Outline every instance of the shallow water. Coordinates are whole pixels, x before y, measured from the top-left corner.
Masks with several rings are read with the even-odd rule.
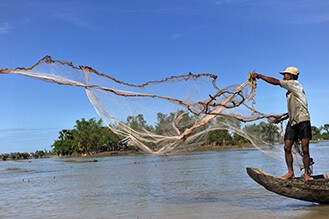
[[[285,173],[285,164],[266,156],[257,150],[249,149],[245,150],[236,150],[194,153],[172,156],[154,156],[146,155],[97,158],[98,162],[88,162],[92,158],[44,159],[0,162],[0,218],[284,218],[328,218],[329,212],[329,205],[320,205],[279,196],[266,190],[251,179],[245,171],[246,167],[258,167],[273,175],[280,175]],[[311,155],[316,159],[314,174],[329,173],[328,166],[329,142],[311,145]]]

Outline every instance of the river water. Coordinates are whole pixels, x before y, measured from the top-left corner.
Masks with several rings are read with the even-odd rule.
[[[246,167],[258,167],[273,175],[278,176],[286,173],[285,164],[269,157],[254,149],[246,149],[182,154],[173,156],[154,156],[146,155],[97,158],[98,162],[89,162],[93,158],[72,158],[40,159],[0,162],[0,218],[284,218],[329,218],[329,205],[321,205],[288,198],[277,195],[266,190],[251,179],[246,172]],[[316,163],[314,169],[315,174],[329,173],[328,164],[329,142],[310,145],[311,153]]]

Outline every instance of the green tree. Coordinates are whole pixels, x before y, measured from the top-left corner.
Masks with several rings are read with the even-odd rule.
[[[231,145],[232,143],[232,136],[230,135],[228,130],[224,129],[217,129],[219,130],[214,130],[209,132],[208,134],[207,143],[209,144],[226,145]]]
[[[312,134],[314,136],[322,134],[321,133],[320,129],[319,129],[315,126],[311,126]]]
[[[3,161],[5,161],[11,156],[8,154],[1,154],[1,156],[0,156]]]
[[[270,123],[260,122],[260,123],[256,125],[257,124],[248,125],[244,127],[244,131],[250,136],[254,139],[255,143],[261,143],[266,142],[272,144],[276,142],[280,141],[281,136],[280,138],[279,128],[276,126]]]
[[[242,145],[249,144],[250,142],[249,140],[236,133],[233,133],[232,140],[232,145]]]
[[[217,117],[214,123],[211,123],[208,125],[213,126],[219,128],[216,130],[210,131],[208,134],[207,142],[211,144],[228,145],[233,145],[234,143],[234,139],[231,135],[235,136],[231,132],[233,128],[239,128],[241,123],[234,119],[226,117]]]
[[[22,152],[24,153],[20,153],[21,155],[22,160],[23,159],[27,159],[30,158],[30,154],[26,152]]]
[[[173,112],[169,114],[168,120],[171,122],[171,126],[175,125],[176,127],[181,133],[185,131],[185,129],[192,127],[195,123],[195,115],[191,115],[191,114],[187,112],[182,110],[178,110],[177,112],[173,113]]]
[[[11,153],[10,154],[10,159],[15,160],[20,159],[19,153],[17,152],[13,152]]]
[[[159,112],[158,114],[157,112],[157,122],[155,126],[155,133],[162,135],[164,135],[169,132],[168,131],[172,129],[172,125],[169,120],[168,115],[167,115],[163,113]]]
[[[279,137],[280,135],[278,127],[274,125],[271,123],[260,122],[259,126],[260,128],[260,135],[263,140],[271,144],[273,144],[277,141],[279,141]]]
[[[71,155],[76,152],[80,153],[99,152],[101,151],[116,150],[118,149],[118,137],[112,130],[107,127],[102,126],[102,120],[97,121],[93,118],[88,120],[84,119],[77,120],[73,130],[62,130],[59,134],[59,138],[52,144],[54,153],[61,155]]]
[[[118,150],[119,148],[118,143],[119,139],[118,137],[110,128],[106,127],[102,127],[101,133],[101,138],[99,143],[99,147],[96,149],[99,151],[111,151]]]
[[[325,131],[325,134],[329,134],[329,124],[324,124],[323,127],[322,125],[320,129]]]
[[[73,133],[75,144],[79,153],[84,153],[93,151],[97,151],[97,148],[101,145],[102,133],[102,121],[101,119],[97,121],[93,118],[88,120],[88,121],[83,118],[84,119],[78,120],[76,121],[76,125],[74,126],[75,130]]]
[[[255,124],[250,124],[252,125],[247,125],[243,128],[244,132],[246,132],[248,134],[257,136],[257,134],[258,136],[260,132],[260,128],[259,126]]]
[[[171,112],[169,115],[159,112],[157,115],[157,122],[155,126],[155,131],[157,134],[166,135],[177,135],[177,130],[174,130],[177,128],[180,133],[184,132],[185,130],[186,129],[192,127],[195,123],[196,116],[182,110],[179,110],[175,112]],[[205,127],[201,127],[194,131],[198,132],[205,129]]]
[[[128,116],[127,118],[127,122],[130,128],[137,131],[142,131],[142,132],[146,130],[147,131],[154,131],[154,128],[152,126],[148,125],[147,124],[146,120],[145,120],[143,115],[141,114],[136,115],[138,116]]]
[[[34,153],[34,157],[37,158],[43,158],[45,155],[46,154],[45,151],[39,150],[38,150]]]
[[[72,155],[77,149],[74,139],[74,130],[61,130],[57,141],[56,139],[53,145],[52,144],[53,150],[57,155]]]

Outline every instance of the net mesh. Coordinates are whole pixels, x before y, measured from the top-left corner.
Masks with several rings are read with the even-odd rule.
[[[58,60],[53,60],[50,56],[46,56],[30,68],[0,69],[0,74],[19,74],[58,84],[79,87],[85,89],[87,96],[97,112],[110,129],[122,139],[145,153],[158,154],[169,154],[183,149],[187,150],[207,143],[206,139],[210,132],[221,130],[228,130],[248,139],[256,148],[259,143],[265,144],[266,140],[243,129],[241,122],[249,122],[267,118],[271,123],[282,115],[272,115],[259,112],[254,108],[254,100],[256,93],[256,81],[251,78],[249,73],[247,79],[243,84],[232,85],[222,89],[217,86],[216,75],[208,73],[194,74],[190,73],[183,75],[173,76],[137,85],[124,82],[105,74],[100,73],[88,66],[75,66],[70,62]]]

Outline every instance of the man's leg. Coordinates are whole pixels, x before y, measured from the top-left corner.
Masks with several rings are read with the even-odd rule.
[[[304,175],[304,179],[307,180],[311,180],[314,178],[310,177],[309,172],[310,157],[309,150],[309,139],[305,138],[304,137],[301,141],[302,147],[303,157],[304,171],[305,171]]]
[[[285,179],[290,179],[294,178],[293,161],[292,150],[292,146],[294,142],[295,141],[292,141],[287,139],[286,138],[284,147],[285,155],[285,160],[287,165],[288,171],[289,172],[285,175],[280,177],[280,178]]]

